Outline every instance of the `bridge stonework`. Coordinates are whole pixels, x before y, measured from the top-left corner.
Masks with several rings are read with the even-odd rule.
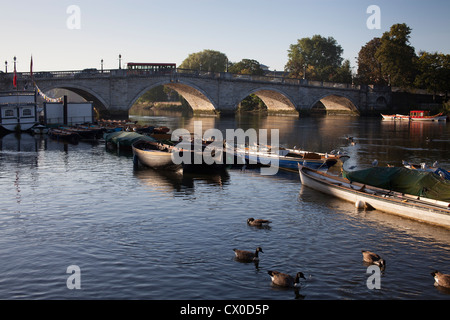
[[[127,74],[126,70],[109,70],[103,73],[87,74],[73,72],[35,73],[34,80],[39,89],[44,92],[57,88],[73,91],[89,101],[93,101],[95,106],[108,109],[112,113],[126,113],[138,99],[142,95],[147,91],[160,85],[166,86],[176,91],[186,99],[195,112],[207,112],[234,113],[242,100],[252,93],[262,99],[270,111],[283,113],[288,112],[308,112],[319,100],[328,111],[347,111],[358,114],[379,112],[387,109],[391,105],[392,97],[390,88],[375,88],[368,86],[354,86],[346,84],[326,83],[314,81],[273,77],[259,77],[243,75],[235,75],[227,73],[191,73],[176,72],[169,74],[152,75],[144,76]],[[2,74],[0,81],[0,91],[12,90],[12,74]],[[31,85],[30,74],[19,74],[19,88]]]

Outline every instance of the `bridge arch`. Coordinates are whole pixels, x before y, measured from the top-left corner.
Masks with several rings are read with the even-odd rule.
[[[286,93],[274,88],[262,87],[261,88],[257,88],[250,91],[239,97],[235,109],[237,109],[239,104],[243,100],[249,95],[254,94],[260,98],[264,103],[267,107],[268,111],[277,112],[275,111],[292,112],[297,112],[297,110],[292,98]]]
[[[175,91],[185,99],[189,104],[194,111],[202,111],[215,112],[218,108],[214,101],[204,90],[197,86],[187,82],[183,81],[177,81],[166,80],[150,84],[139,90],[139,91],[130,102],[127,109],[129,110],[140,97],[149,90],[162,85],[170,88]]]
[[[60,83],[52,85],[44,86],[42,87],[38,86],[41,91],[46,92],[55,89],[63,89],[74,92],[83,98],[88,101],[92,101],[95,108],[102,110],[108,109],[109,105],[106,101],[101,95],[90,88],[71,83],[70,84],[64,83]]]
[[[359,111],[357,106],[352,99],[343,95],[337,94],[327,94],[314,101],[309,108],[310,110],[320,102],[322,103],[325,108],[327,112],[332,111],[345,112],[349,112],[359,114]]]

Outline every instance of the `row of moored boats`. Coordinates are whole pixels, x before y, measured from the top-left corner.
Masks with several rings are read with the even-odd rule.
[[[224,170],[231,166],[276,166],[282,170],[298,172],[302,185],[315,189],[325,194],[354,203],[356,207],[368,210],[375,209],[413,219],[450,228],[450,173],[437,165],[411,164],[406,162],[400,167],[381,167],[377,166],[363,170],[345,171],[343,164],[350,156],[334,151],[327,153],[310,152],[293,148],[273,148],[269,146],[245,146],[231,145],[227,142],[195,140],[181,142],[172,140],[167,127],[110,127],[79,127],[75,128],[66,128],[50,129],[47,133],[55,138],[68,140],[71,135],[88,138],[103,136],[107,149],[123,150],[132,153],[134,164],[158,170],[171,171],[179,173],[188,172],[207,172]],[[204,154],[210,155],[210,161],[205,160]],[[332,174],[329,168],[337,168]]]
[[[279,169],[298,172],[302,185],[315,189],[325,194],[354,203],[356,207],[368,210],[375,209],[416,220],[450,228],[450,173],[435,164],[431,167],[424,164],[411,164],[404,162],[402,167],[381,167],[377,166],[361,170],[349,171],[343,170],[343,163],[350,157],[339,152],[322,153],[286,148],[278,148],[274,151],[270,146],[259,146],[255,147],[243,146],[230,146],[227,142],[215,143],[215,160],[213,164],[203,161],[195,163],[196,153],[205,153],[213,141],[191,141],[191,143],[172,141],[168,136],[166,140],[159,140],[151,136],[144,135],[144,138],[134,137],[134,141],[129,141],[124,144],[131,146],[134,162],[158,170],[166,170],[182,172],[190,171],[221,170],[233,165],[278,165]],[[188,159],[187,163],[174,163],[174,155],[184,159]],[[331,173],[328,169],[338,167],[337,173]],[[122,133],[123,137],[127,138],[130,134]],[[221,144],[223,148],[216,148]]]

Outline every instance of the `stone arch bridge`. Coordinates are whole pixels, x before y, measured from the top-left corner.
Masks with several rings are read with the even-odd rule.
[[[276,113],[308,112],[320,101],[329,112],[338,111],[346,111],[358,114],[372,113],[387,109],[392,100],[390,88],[379,88],[368,86],[357,86],[349,84],[331,83],[279,77],[240,75],[228,73],[217,73],[178,69],[167,73],[145,74],[130,74],[126,69],[104,70],[103,71],[86,69],[81,71],[36,72],[32,75],[34,81],[41,91],[45,92],[58,88],[73,91],[89,101],[93,101],[95,106],[99,108],[106,108],[112,114],[121,114],[126,113],[138,99],[142,95],[147,91],[159,85],[164,85],[176,91],[186,99],[195,112],[219,113],[223,114],[234,113],[242,100],[251,94],[257,95],[266,105],[269,111]],[[18,84],[19,88],[31,85],[31,74],[21,72],[18,76]],[[12,74],[3,74],[3,77],[11,76],[11,81],[0,81],[0,86],[3,91],[12,89]]]

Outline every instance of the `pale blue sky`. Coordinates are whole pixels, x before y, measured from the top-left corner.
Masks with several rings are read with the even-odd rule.
[[[6,1],[1,5],[0,36],[2,42],[0,52],[0,70],[4,70],[4,61],[8,60],[10,72],[13,64],[13,57],[17,56],[17,69],[24,72],[29,71],[30,58],[33,54],[34,71],[55,70],[77,70],[87,68],[100,68],[100,60],[104,58],[104,69],[118,68],[118,55],[122,53],[122,62],[174,62],[178,65],[191,53],[209,49],[224,52],[233,63],[245,59],[254,59],[274,70],[283,70],[286,63],[289,46],[301,38],[319,34],[325,37],[333,37],[344,49],[343,57],[351,61],[352,66],[356,66],[355,59],[361,47],[375,37],[379,37],[395,23],[405,23],[412,28],[411,43],[417,50],[436,51],[450,54],[450,0],[417,1],[413,0],[341,0],[163,0],[61,0],[19,1]],[[381,29],[367,29],[366,22],[370,15],[366,12],[368,5],[379,5],[381,12]],[[80,29],[71,30],[66,26],[70,15],[66,11],[71,4],[80,7]]]

